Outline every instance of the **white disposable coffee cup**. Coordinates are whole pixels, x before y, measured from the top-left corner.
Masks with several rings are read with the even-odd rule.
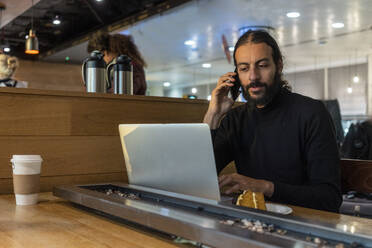
[[[40,155],[13,155],[11,160],[13,172],[13,183],[15,196],[17,205],[30,205],[38,203],[38,194],[40,190],[40,176],[42,159]]]

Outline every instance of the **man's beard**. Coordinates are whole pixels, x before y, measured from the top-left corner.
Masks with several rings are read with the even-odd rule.
[[[281,87],[280,78],[276,77],[275,75],[273,83],[270,85],[268,85],[259,81],[255,81],[250,83],[246,88],[243,88],[243,93],[242,91],[243,96],[247,101],[250,106],[265,106],[270,103],[277,94],[279,91]],[[263,95],[260,96],[255,98],[252,97],[249,92],[249,88],[253,88],[251,87],[263,87]]]

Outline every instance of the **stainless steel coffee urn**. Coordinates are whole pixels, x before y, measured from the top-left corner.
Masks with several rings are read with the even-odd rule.
[[[113,85],[113,93],[116,94],[120,94],[133,95],[133,69],[132,62],[131,58],[126,55],[119,55],[112,63],[111,62],[107,68],[107,78],[110,85]],[[111,81],[113,77],[113,82],[111,82]],[[111,73],[112,68],[113,72]]]
[[[98,51],[93,51],[88,58],[85,59],[82,66],[82,75],[84,83],[86,87],[86,92],[101,93],[106,93],[108,88],[110,88],[106,81],[106,64],[103,58],[104,55]]]

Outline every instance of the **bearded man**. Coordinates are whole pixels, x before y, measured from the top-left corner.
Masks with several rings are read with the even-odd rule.
[[[236,67],[236,72],[228,72],[219,78],[217,86],[213,91],[208,110],[204,118],[204,123],[209,124],[212,134],[217,171],[219,172],[231,161],[235,162],[237,173],[219,176],[220,187],[227,187],[226,194],[250,189],[255,192],[262,192],[268,200],[311,208],[338,212],[342,199],[340,188],[340,174],[339,155],[332,120],[322,102],[291,92],[287,82],[282,79],[283,59],[278,44],[267,32],[259,30],[250,30],[239,38],[234,50],[234,63]],[[236,81],[240,81],[242,90],[247,103],[234,108],[232,106],[234,102],[228,95],[230,89]]]

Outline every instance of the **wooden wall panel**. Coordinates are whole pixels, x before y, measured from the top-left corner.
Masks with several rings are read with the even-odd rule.
[[[78,91],[82,92],[86,90],[85,89],[82,81],[81,70],[81,65],[58,63],[54,63],[38,61],[20,60],[20,65],[15,74],[15,79],[28,82],[28,88],[36,89],[74,91]]]
[[[74,184],[95,183],[115,181],[127,181],[125,165],[118,133],[118,124],[123,123],[186,123],[201,122],[208,105],[208,101],[170,98],[135,96],[121,96],[109,94],[93,94],[77,92],[52,91],[29,89],[0,88],[0,156],[0,193],[11,193],[13,188],[10,158],[14,154],[40,154],[44,159],[41,176],[41,191],[51,191],[54,186],[65,184]]]
[[[75,175],[55,176],[51,176],[47,177],[43,176],[40,179],[40,191],[45,192],[52,191],[53,187],[63,185],[89,184],[99,183],[116,182],[128,182],[127,176],[126,172],[119,172],[115,173],[89,174]],[[7,178],[5,179],[0,179],[0,194],[6,194],[13,193],[13,183],[12,178]]]
[[[120,142],[119,136],[23,136],[0,137],[0,178],[11,178],[12,176],[10,159],[13,154],[40,154],[44,161],[42,165],[42,176],[74,175],[77,174],[108,173],[121,172],[125,171],[125,164]]]
[[[208,101],[187,101],[179,99],[137,96],[119,96],[96,94],[81,93],[69,96],[63,95],[53,95],[37,94],[33,90],[34,94],[1,94],[2,89],[0,89],[0,105],[4,107],[0,109],[0,135],[114,135],[118,135],[118,124],[123,123],[180,123],[201,122],[208,105]]]
[[[372,193],[372,161],[347,159],[341,159],[341,175],[342,191],[345,193],[352,190],[362,192],[368,193]]]

